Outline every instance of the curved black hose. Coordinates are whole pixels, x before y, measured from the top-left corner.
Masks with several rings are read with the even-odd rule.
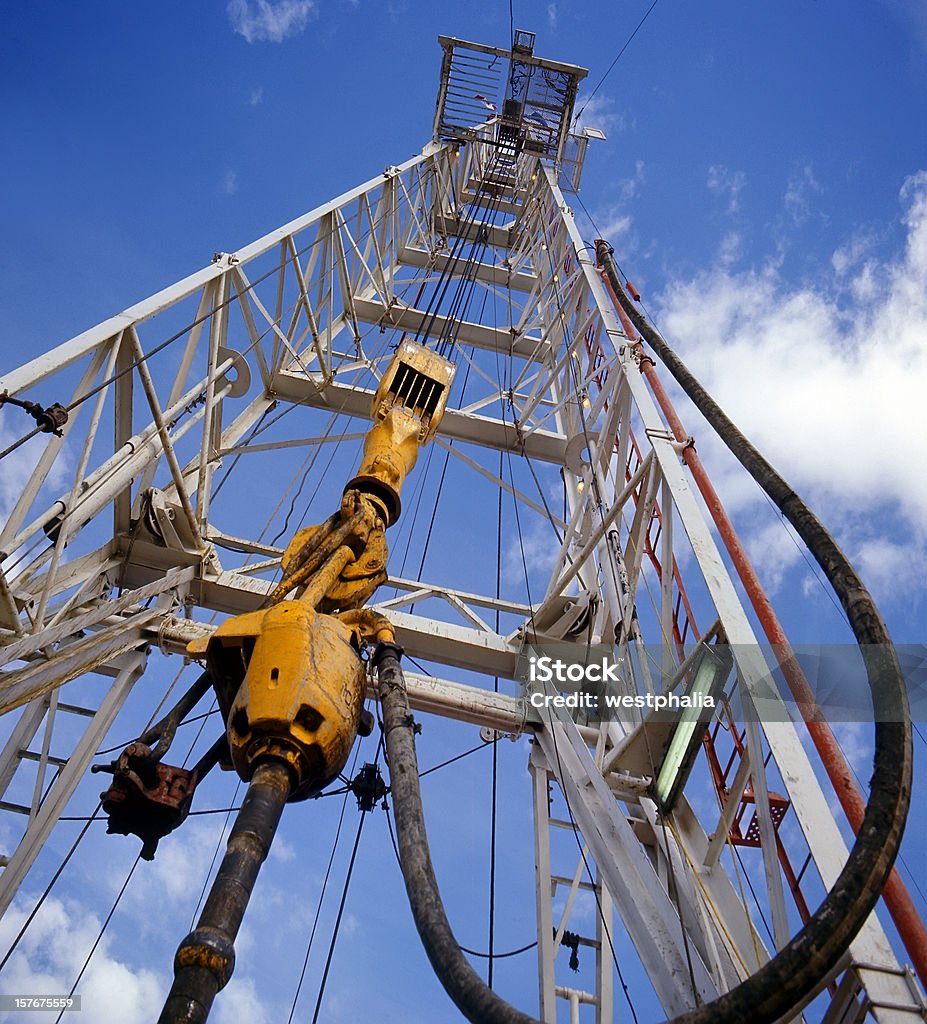
[[[400,863],[415,923],[434,971],[451,998],[465,1017],[474,1024],[540,1024],[537,1020],[515,1009],[486,985],[469,964],[454,936],[444,909],[430,857],[422,804],[414,736],[414,727],[399,659],[402,650],[393,644],[381,643],[375,653],[386,750],[388,759]]]
[[[825,574],[843,606],[865,662],[875,711],[875,752],[869,799],[863,820],[845,866],[819,908],[795,937],[755,974],[713,1002],[674,1019],[673,1024],[733,1024],[746,1020],[759,1024],[775,1021],[808,997],[832,971],[875,906],[897,854],[909,806],[912,774],[912,734],[904,679],[886,627],[872,599],[841,549],[811,510],[734,425],[659,334],[634,307],[620,280],[607,242],[597,241],[597,258],[620,305],[638,331],[712,427],[798,533]]]

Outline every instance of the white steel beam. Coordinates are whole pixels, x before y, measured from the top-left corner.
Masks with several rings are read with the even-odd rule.
[[[69,758],[66,766],[60,772],[37,812],[31,819],[24,835],[0,875],[0,915],[6,911],[24,878],[87,768],[136,681],[143,672],[147,661],[145,652],[134,652],[126,666],[122,668],[101,702]]]
[[[356,316],[363,322],[385,328],[403,331],[415,336],[436,337],[449,337],[459,344],[487,350],[507,356],[510,352],[520,358],[533,361],[544,361],[550,354],[539,338],[528,336],[515,336],[508,327],[494,327],[475,322],[459,320],[423,310],[357,297],[354,301]]]
[[[528,437],[522,437],[514,424],[498,419],[448,408],[445,412],[439,428],[439,435],[450,440],[464,441],[492,449],[522,454],[522,444],[525,456],[535,460],[562,465],[565,458],[567,438],[553,431],[535,429]],[[276,375],[273,383],[274,393],[278,398],[315,408],[327,409],[369,421],[374,392],[368,389],[332,382],[322,387],[306,376],[283,372]]]
[[[510,288],[517,291],[530,293],[537,284],[537,276],[521,271],[514,271],[507,265],[466,262],[468,279],[503,288]],[[459,263],[462,267],[466,261],[462,260],[457,261],[447,253],[432,253],[420,248],[405,247],[400,251],[399,258],[401,263],[423,269],[435,270],[442,274],[453,272]]]

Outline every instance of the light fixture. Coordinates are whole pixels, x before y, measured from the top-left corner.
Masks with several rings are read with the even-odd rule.
[[[712,715],[711,711],[730,671],[733,661],[730,646],[702,646],[702,651],[686,694],[694,698],[688,707],[683,708],[658,770],[654,790],[655,801],[663,813],[671,811],[685,785]],[[707,696],[712,698],[710,705],[706,700]]]

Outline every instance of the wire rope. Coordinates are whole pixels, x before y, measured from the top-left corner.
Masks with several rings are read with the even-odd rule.
[[[346,875],[328,952],[319,989],[312,1020],[312,1024],[317,1024],[342,919],[352,877],[363,828],[368,812],[360,808],[360,819]],[[384,748],[384,737],[381,731],[373,763],[378,768],[380,755]],[[357,759],[355,755],[355,764]]]
[[[72,998],[102,939],[114,915],[124,893],[141,859],[140,852],[135,859],[96,938],[68,994],[68,1000]],[[68,1007],[63,1007],[57,1016],[55,1024],[59,1024]]]
[[[344,794],[330,856],[328,861],[321,888],[303,962],[288,1018],[286,1024],[292,1024],[298,1000],[308,966],[312,947],[321,913],[324,900],[343,825],[350,789],[346,787]],[[352,760],[351,773],[355,770],[359,755],[359,744]]]
[[[337,915],[314,1011],[311,1024],[317,1024],[337,940],[358,850],[366,815],[362,812],[360,818],[343,889]]]
[[[630,45],[660,0],[654,0],[628,38],[619,50],[617,54],[588,97],[580,110],[575,116],[572,123],[575,126],[593,98]]]

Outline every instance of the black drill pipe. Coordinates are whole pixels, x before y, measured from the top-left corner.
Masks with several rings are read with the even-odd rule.
[[[235,961],[234,942],[261,866],[268,853],[284,806],[293,787],[293,778],[289,768],[281,761],[268,761],[257,766],[228,840],[226,853],[195,928],[181,943],[174,960],[174,981],[157,1024],[204,1024],[217,992],[225,986],[233,973]]]
[[[422,804],[414,736],[414,726],[399,658],[402,649],[391,643],[381,643],[373,658],[378,671],[379,689],[401,868],[416,926],[435,973],[462,1014],[474,1024],[540,1024],[536,1020],[512,1007],[486,985],[469,964],[455,939],[444,909],[430,857]]]
[[[874,602],[842,550],[808,506],[745,437],[632,302],[622,284],[608,242],[597,241],[596,256],[619,303],[643,339],[650,346],[715,431],[800,535],[841,601],[865,663],[875,711],[874,766],[866,812],[846,864],[825,899],[802,929],[764,966],[739,985],[712,1002],[674,1019],[673,1024],[737,1024],[746,1020],[758,1024],[776,1021],[804,1002],[837,965],[880,897],[898,851],[910,801],[913,759],[911,722],[904,679],[889,633]]]

